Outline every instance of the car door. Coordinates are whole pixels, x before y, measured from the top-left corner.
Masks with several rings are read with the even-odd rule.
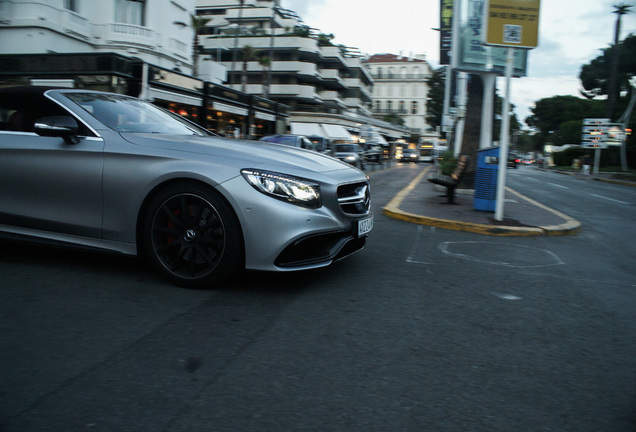
[[[80,127],[80,141],[76,144],[68,144],[60,137],[42,137],[33,132],[33,125],[36,119],[51,115],[71,115],[70,113],[41,95],[15,96],[0,98],[0,119],[9,119],[18,112],[23,124],[4,127],[0,131],[0,224],[5,226],[4,230],[39,235],[31,230],[101,238],[102,214],[102,198],[103,140],[85,127]]]

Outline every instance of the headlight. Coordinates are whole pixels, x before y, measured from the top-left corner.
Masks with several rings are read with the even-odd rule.
[[[319,208],[321,205],[320,186],[307,180],[273,172],[264,171],[249,169],[243,169],[241,172],[244,178],[257,190],[269,196],[297,205],[310,208]]]
[[[350,155],[351,156],[347,156],[345,159],[348,161],[355,161],[357,159],[356,156]]]

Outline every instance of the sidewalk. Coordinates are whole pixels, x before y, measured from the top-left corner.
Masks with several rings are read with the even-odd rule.
[[[576,233],[582,225],[578,221],[558,211],[549,208],[508,188],[505,190],[504,221],[496,221],[494,212],[474,210],[473,205],[473,196],[464,194],[458,189],[455,196],[455,204],[446,204],[445,189],[426,180],[434,168],[429,165],[410,184],[396,195],[383,209],[384,214],[393,218],[415,223],[449,229],[472,232],[489,235],[504,236],[567,235]]]

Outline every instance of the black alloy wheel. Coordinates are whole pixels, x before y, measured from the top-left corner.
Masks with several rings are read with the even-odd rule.
[[[184,183],[172,185],[157,195],[152,201],[144,222],[144,239],[146,252],[153,266],[177,285],[194,288],[205,288],[210,287],[224,280],[238,268],[242,259],[242,238],[238,221],[231,207],[215,193],[202,186]]]

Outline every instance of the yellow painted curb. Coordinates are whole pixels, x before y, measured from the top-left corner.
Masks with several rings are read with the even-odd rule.
[[[547,207],[509,188],[505,189],[520,198],[529,202],[566,220],[564,224],[559,225],[532,227],[499,226],[457,221],[423,216],[400,210],[400,206],[404,200],[419,183],[432,167],[427,167],[423,172],[419,174],[403,189],[396,194],[393,198],[383,209],[383,213],[392,218],[408,222],[448,229],[463,231],[496,236],[523,236],[546,235],[568,235],[577,232],[581,225],[578,221],[562,213]]]

